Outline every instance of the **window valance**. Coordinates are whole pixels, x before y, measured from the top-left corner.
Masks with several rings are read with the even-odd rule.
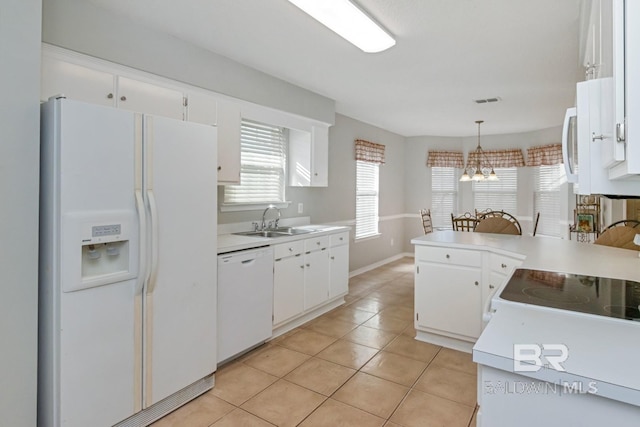
[[[496,168],[521,167],[525,165],[523,153],[521,149],[502,149],[500,150],[483,150],[488,160],[493,167]],[[467,164],[474,165],[477,163],[479,152],[476,150],[469,153]],[[485,165],[486,161],[483,156],[481,159],[481,164]]]
[[[562,149],[562,145],[558,143],[552,144],[532,147],[527,149],[527,166],[533,166],[554,165],[563,163]]]
[[[464,168],[464,159],[462,151],[429,150],[428,154],[426,167],[445,167]]]
[[[385,147],[384,145],[371,142],[365,140],[357,139],[355,142],[355,152],[356,160],[358,160],[376,164],[385,164]]]

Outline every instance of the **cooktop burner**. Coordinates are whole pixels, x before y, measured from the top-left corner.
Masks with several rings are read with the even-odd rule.
[[[502,299],[517,302],[610,317],[640,321],[640,283],[634,281],[560,273],[537,270],[517,269],[500,295]]]

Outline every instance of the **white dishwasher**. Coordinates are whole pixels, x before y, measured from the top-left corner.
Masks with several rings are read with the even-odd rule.
[[[274,256],[272,247],[263,247],[218,255],[218,284],[217,313],[218,345],[217,355],[218,363],[223,362],[230,358],[262,343],[272,336],[273,290],[273,268]]]

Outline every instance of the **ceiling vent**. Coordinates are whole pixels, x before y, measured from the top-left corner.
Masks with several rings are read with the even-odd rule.
[[[492,97],[494,98],[477,99],[473,101],[477,104],[479,104],[494,103],[502,100],[501,99],[500,97]]]

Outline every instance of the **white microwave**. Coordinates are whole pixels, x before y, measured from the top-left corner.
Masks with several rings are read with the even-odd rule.
[[[576,192],[583,195],[596,194],[611,196],[640,196],[640,175],[628,174],[613,180],[612,172],[624,157],[626,146],[616,139],[613,105],[613,78],[602,78],[577,83],[576,106],[567,110],[563,127],[562,144],[564,163],[568,181],[577,184]]]

